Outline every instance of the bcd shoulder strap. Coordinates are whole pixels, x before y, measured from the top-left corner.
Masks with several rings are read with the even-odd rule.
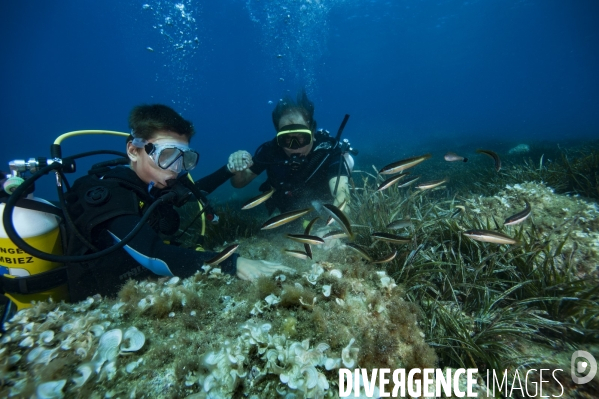
[[[93,230],[99,225],[115,217],[126,215],[140,215],[138,195],[130,187],[126,187],[123,180],[110,178],[100,179],[93,175],[87,175],[77,180],[65,196],[67,209],[75,226],[86,239],[92,240]]]

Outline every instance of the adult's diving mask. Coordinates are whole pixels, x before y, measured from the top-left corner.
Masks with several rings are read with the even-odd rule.
[[[158,167],[165,170],[168,169],[178,173],[182,171],[189,171],[195,168],[199,160],[199,153],[185,145],[175,142],[169,142],[158,144],[150,143],[142,139],[134,138],[132,144],[139,148],[144,148],[145,151]]]
[[[277,134],[276,139],[279,146],[284,148],[293,149],[298,149],[304,147],[308,145],[312,142],[312,132],[307,126],[300,124],[290,124],[282,127]]]

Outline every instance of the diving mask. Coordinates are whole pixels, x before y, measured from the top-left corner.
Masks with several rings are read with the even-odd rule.
[[[308,145],[312,142],[312,132],[307,126],[300,124],[290,124],[282,127],[277,134],[276,138],[277,144],[281,147],[295,150],[304,147]]]
[[[141,139],[135,138],[132,143],[139,148],[144,148],[145,151],[160,169],[168,169],[177,173],[181,172],[182,170],[189,171],[195,168],[199,160],[199,153],[185,145],[176,142],[156,144],[147,142],[147,141]]]

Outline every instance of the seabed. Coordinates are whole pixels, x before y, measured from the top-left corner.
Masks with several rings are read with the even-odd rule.
[[[599,211],[596,198],[557,192],[548,182],[564,187],[569,175],[557,176],[559,167],[517,153],[498,174],[482,159],[484,172],[464,172],[456,166],[449,168],[449,183],[431,190],[391,187],[378,193],[374,190],[383,179],[370,166],[353,174],[356,185],[349,212],[356,243],[377,260],[397,250],[399,255],[389,263],[373,264],[346,246],[347,238],[312,246],[313,260],[302,260],[284,255],[281,248],[302,249],[302,245],[286,240],[279,230],[257,233],[252,215],[230,212],[225,226],[246,224],[238,252],[245,257],[283,263],[296,269],[297,273],[263,277],[253,284],[221,274],[218,268],[207,267],[189,279],[169,278],[127,283],[116,298],[93,297],[78,304],[40,303],[19,313],[9,322],[0,343],[0,397],[22,398],[338,398],[338,368],[479,368],[478,397],[486,397],[485,377],[487,369],[508,370],[510,384],[517,369],[522,376],[528,369],[558,369],[564,398],[599,398],[599,376],[586,385],[575,385],[570,378],[570,355],[576,350],[587,350],[599,360]],[[460,234],[469,229],[498,230],[518,240],[518,245],[503,245],[474,241]],[[503,226],[503,219],[524,209],[524,198],[531,204],[532,215],[519,225]],[[392,244],[372,239],[373,232],[387,232],[412,238],[408,244]],[[385,228],[392,220],[410,218],[412,225],[394,232]],[[414,168],[429,180],[444,177],[434,175],[436,168],[424,164]],[[560,386],[553,379],[543,387],[543,396],[560,395]],[[327,230],[321,220],[313,227],[320,236]],[[515,390],[512,397],[528,397]],[[218,250],[228,245],[221,241]]]

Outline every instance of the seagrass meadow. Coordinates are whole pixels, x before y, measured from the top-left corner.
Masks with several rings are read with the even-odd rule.
[[[418,190],[415,185],[375,190],[384,179],[376,172],[382,165],[364,165],[352,175],[355,185],[348,213],[355,239],[334,239],[312,247],[313,259],[304,260],[287,256],[281,249],[302,249],[302,245],[286,239],[279,228],[265,233],[258,229],[265,215],[257,209],[244,213],[231,204],[220,208],[221,224],[209,227],[211,239],[204,245],[218,250],[238,241],[241,256],[286,264],[297,271],[293,274],[280,273],[249,283],[220,274],[219,269],[206,266],[191,279],[167,278],[125,284],[117,298],[93,297],[79,304],[38,303],[14,316],[0,342],[0,396],[50,398],[338,398],[338,368],[479,368],[478,397],[487,397],[484,377],[487,370],[508,370],[509,376],[532,369],[562,370],[557,381],[544,386],[543,395],[567,398],[599,398],[599,376],[586,385],[575,385],[570,377],[570,354],[584,349],[599,359],[599,216],[597,184],[599,164],[596,144],[566,150],[552,148],[553,154],[531,152],[503,157],[503,168],[497,173],[486,157],[440,168],[435,157],[409,170],[424,181],[448,177],[448,182],[431,190]],[[462,233],[470,229],[498,231],[515,239],[517,244],[505,245],[472,240]],[[506,218],[524,209],[526,199],[532,215],[517,225],[502,225]],[[377,239],[372,233],[391,233],[410,239],[400,245]],[[339,226],[325,226],[323,217],[314,225],[313,234],[322,235]],[[183,234],[189,245],[197,241],[194,225]],[[391,230],[385,226],[397,219],[406,220],[401,229]],[[382,259],[397,251],[394,260],[376,264],[365,259]],[[144,343],[133,345],[135,329],[144,334]],[[512,397],[525,397],[522,390],[515,390]],[[300,234],[301,225],[286,228]]]

